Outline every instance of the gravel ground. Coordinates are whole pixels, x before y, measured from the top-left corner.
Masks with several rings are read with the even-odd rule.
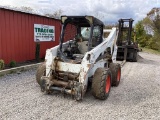
[[[120,120],[134,120],[140,119],[145,120],[149,119],[156,120],[160,120],[160,56],[155,55],[146,53],[140,53],[141,59],[136,63],[128,62],[123,66],[122,71],[122,77],[120,85],[111,89],[110,95],[108,99],[104,101],[98,100],[93,97],[90,92],[87,92],[82,102],[73,101],[69,95],[64,98],[62,94],[55,93],[54,95],[46,95],[40,92],[40,89],[38,85],[35,81],[35,70],[26,71],[20,74],[11,74],[0,78],[0,119],[22,120],[27,119],[38,119],[45,120],[43,119],[66,120],[84,119],[103,120],[113,120],[111,119]]]

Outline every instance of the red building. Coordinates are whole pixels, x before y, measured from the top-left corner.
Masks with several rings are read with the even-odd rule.
[[[6,62],[4,63],[9,63],[11,60],[15,60],[17,62],[22,62],[35,59],[35,56],[36,44],[34,41],[34,24],[42,24],[46,25],[55,26],[55,41],[49,42],[41,42],[40,54],[40,56],[41,58],[45,56],[45,53],[46,49],[50,48],[58,44],[59,43],[59,39],[61,28],[61,24],[60,20],[47,17],[29,13],[2,8],[0,8],[0,59],[2,59]]]

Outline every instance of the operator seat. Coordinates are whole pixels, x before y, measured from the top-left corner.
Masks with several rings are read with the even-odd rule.
[[[88,50],[88,45],[87,47],[88,41],[81,41],[83,42],[78,42],[78,48],[81,54],[85,54]]]
[[[88,42],[89,41],[84,41],[82,35],[78,35],[80,34],[76,35],[76,38],[75,36],[78,46],[78,48],[81,54],[85,54],[88,50],[88,44],[87,46]]]

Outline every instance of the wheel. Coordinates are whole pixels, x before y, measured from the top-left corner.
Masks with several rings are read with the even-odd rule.
[[[138,58],[137,50],[136,52],[135,50],[133,53],[133,61],[132,59],[133,62],[137,62]]]
[[[47,64],[43,63],[40,65],[39,66],[36,73],[36,80],[39,85],[40,85],[40,80],[43,75],[45,75],[46,69],[46,65]]]
[[[102,100],[104,100],[108,98],[110,92],[111,84],[111,76],[112,78],[111,73],[111,72],[108,68],[107,70],[103,68],[97,68],[93,77],[92,84],[92,95],[96,98]]]
[[[112,84],[110,85],[115,86],[117,87],[119,85],[121,77],[121,68],[120,64],[114,63],[110,63],[110,66],[109,67],[111,71],[112,75]]]

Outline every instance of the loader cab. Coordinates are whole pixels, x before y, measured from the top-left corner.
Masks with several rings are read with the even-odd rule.
[[[60,40],[59,51],[58,50],[59,54],[58,54],[64,61],[67,59],[75,60],[77,58],[76,54],[77,55],[81,57],[77,59],[82,59],[86,52],[87,52],[94,48],[98,45],[104,40],[102,39],[103,33],[103,26],[104,26],[102,22],[96,18],[92,16],[62,16],[61,18],[62,24],[62,28]]]
[[[92,49],[102,42],[103,41],[102,38],[102,30],[103,28],[99,26],[94,26],[92,31],[91,42],[90,40],[91,47],[90,45],[91,48],[89,49]],[[81,30],[81,34],[83,38],[84,39],[89,40],[90,38],[91,31],[91,27],[82,27]]]

